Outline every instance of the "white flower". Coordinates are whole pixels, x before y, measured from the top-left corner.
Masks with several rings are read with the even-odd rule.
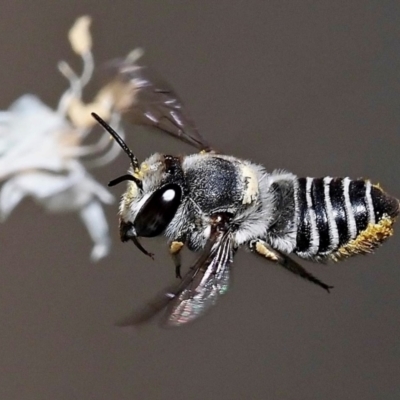
[[[37,97],[30,95],[24,95],[11,106],[9,111],[0,113],[0,181],[4,182],[0,191],[0,216],[3,221],[25,196],[31,196],[46,209],[53,212],[72,211],[77,211],[85,224],[94,243],[92,254],[92,259],[97,260],[108,254],[110,245],[108,226],[102,207],[102,203],[109,204],[113,202],[113,196],[88,173],[80,160],[73,156],[82,150],[78,133],[63,117],[46,106]]]
[[[120,117],[116,103],[119,99],[114,93],[110,93],[106,86],[100,90],[92,103],[84,104],[82,100],[82,91],[91,78],[94,68],[88,17],[79,18],[70,32],[70,41],[75,52],[81,56],[83,61],[83,69],[80,75],[76,74],[66,62],[60,62],[59,69],[69,82],[69,87],[61,96],[56,111],[43,104],[37,96],[26,94],[14,102],[8,110],[0,112],[0,209],[0,220],[5,220],[25,196],[30,196],[49,212],[77,212],[84,223],[94,243],[91,258],[97,260],[107,255],[110,248],[110,241],[107,222],[101,205],[113,203],[113,196],[88,173],[82,157],[93,156],[90,161],[92,166],[104,165],[112,161],[119,154],[120,148],[114,141],[110,141],[107,133],[97,134],[99,138],[95,144],[85,145],[84,141],[92,131],[95,123],[90,116],[90,111],[95,111],[105,118],[123,134],[119,124]]]

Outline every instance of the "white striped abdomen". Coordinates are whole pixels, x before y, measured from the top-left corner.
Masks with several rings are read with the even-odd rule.
[[[347,178],[326,178],[299,178],[296,196],[298,215],[298,223],[295,253],[301,257],[322,259],[328,257],[336,259],[341,257],[370,251],[377,246],[391,234],[391,226],[399,211],[399,204],[398,200],[385,193],[379,187],[372,185],[368,180],[351,180]]]

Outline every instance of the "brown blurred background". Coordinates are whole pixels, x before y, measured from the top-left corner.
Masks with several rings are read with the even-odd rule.
[[[118,242],[116,204],[107,208],[114,243],[111,255],[95,265],[88,261],[92,243],[76,214],[48,215],[32,201],[25,201],[0,228],[1,257],[0,292],[0,400],[141,399],[326,399],[400,399],[399,293],[400,281],[400,231],[374,256],[356,258],[339,265],[313,265],[306,262],[306,267],[335,288],[330,294],[242,251],[235,257],[235,285],[210,314],[193,325],[176,330],[162,330],[155,323],[136,331],[113,327],[114,321],[142,304],[175,278],[163,239],[145,242],[157,254],[154,263],[130,245]],[[89,13],[93,18],[94,53],[97,65],[141,45],[147,51],[145,60],[165,75],[185,100],[202,133],[224,152],[263,163],[268,169],[283,168],[303,176],[334,176],[369,177],[400,198],[400,2],[392,0],[314,1],[119,1],[36,1],[29,4],[21,0],[2,3],[0,31],[1,83],[0,109],[6,109],[19,95],[32,91],[53,107],[67,84],[55,67],[61,58],[80,66],[67,41],[67,32],[77,16]],[[186,153],[192,149],[172,139],[128,127],[128,143],[141,159],[155,151]],[[127,170],[128,160],[122,156],[113,165],[94,173],[103,184]],[[123,192],[123,185],[112,190],[117,197]]]

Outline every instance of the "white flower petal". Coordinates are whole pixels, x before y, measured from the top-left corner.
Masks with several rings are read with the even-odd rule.
[[[30,95],[24,95],[11,105],[9,111],[3,113],[0,122],[0,180],[4,179],[8,176],[24,170],[33,169],[45,169],[58,171],[64,168],[67,160],[62,156],[65,151],[62,145],[62,137],[67,135],[72,129],[66,121],[52,110],[41,102],[36,96]]]
[[[20,202],[26,194],[15,179],[11,179],[5,183],[2,187],[0,193],[0,220],[3,221],[8,217],[13,210]]]
[[[49,132],[54,132],[54,130],[59,130],[70,126],[64,118],[42,102],[37,96],[30,94],[25,94],[15,101],[9,108],[8,113],[13,116],[12,121],[8,126],[8,130],[12,136],[16,135],[15,132],[17,132],[21,135],[20,139],[24,139],[29,135],[35,136],[39,135],[40,136]]]
[[[111,244],[109,236],[108,225],[101,204],[97,201],[93,199],[88,205],[81,209],[80,215],[95,245],[94,246],[91,255],[92,260],[96,261],[108,255],[110,248]]]

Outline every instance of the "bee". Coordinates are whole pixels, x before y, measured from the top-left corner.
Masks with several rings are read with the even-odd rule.
[[[295,254],[299,258],[318,262],[339,261],[354,255],[370,253],[392,235],[394,222],[399,212],[399,201],[368,180],[330,177],[315,178],[309,177],[301,178],[289,172],[278,170],[269,173],[262,165],[218,152],[200,135],[178,96],[168,84],[154,80],[147,68],[125,63],[119,70],[118,78],[120,82],[134,89],[134,100],[125,112],[135,124],[150,125],[195,147],[200,153],[184,156],[177,156],[155,153],[141,163],[117,133],[95,113],[91,114],[113,137],[130,158],[131,166],[128,173],[111,181],[110,187],[127,180],[127,189],[122,198],[119,209],[119,225],[120,237],[123,242],[132,241],[139,250],[148,256],[153,257],[141,244],[138,238],[165,235],[169,243],[169,248],[179,282],[166,290],[141,310],[135,312],[120,322],[122,326],[137,325],[148,321],[166,308],[163,323],[168,326],[179,326],[195,320],[206,312],[229,287],[232,263],[235,254],[240,247],[245,247],[255,254],[328,291],[332,288],[309,272],[289,255]],[[186,274],[181,278],[181,250],[185,247],[200,254]]]

